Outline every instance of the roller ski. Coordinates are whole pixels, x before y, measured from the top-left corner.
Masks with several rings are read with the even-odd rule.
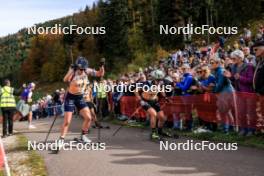
[[[106,126],[98,125],[100,126],[94,125],[93,124],[92,128],[96,128],[105,129],[110,129],[110,126]]]
[[[164,138],[169,138],[178,139],[179,137],[180,136],[173,131],[169,130],[161,130],[159,133],[159,135],[163,137]]]
[[[60,138],[59,140],[55,141],[57,144],[55,151],[54,149],[53,152],[54,154],[58,154],[63,147],[64,143],[64,138]]]
[[[95,121],[95,125],[92,126],[92,128],[96,128],[105,129],[110,129],[110,126],[106,125],[108,126],[105,126],[101,125],[101,123],[97,121]]]

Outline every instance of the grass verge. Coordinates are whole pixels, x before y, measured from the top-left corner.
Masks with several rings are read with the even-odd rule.
[[[14,145],[14,147],[11,147],[11,149],[6,148],[7,155],[10,154],[18,152],[22,152],[26,154],[26,159],[19,162],[19,165],[23,165],[30,169],[30,175],[35,176],[45,176],[49,175],[47,173],[45,164],[43,159],[36,151],[32,150],[28,150],[28,139],[23,135],[19,134],[15,136],[16,138],[16,142]],[[10,167],[12,175],[18,175],[20,174],[16,174],[16,170],[15,172],[11,166]],[[0,176],[3,175],[4,175],[4,172],[2,170],[0,173]]]
[[[23,161],[23,165],[24,164],[31,168],[32,175],[42,176],[46,176],[48,175],[46,169],[45,163],[43,159],[36,151],[32,150],[28,151],[28,140],[25,136],[21,135],[19,135],[17,136],[18,140],[18,149],[19,147],[21,151],[22,150],[28,152],[28,156],[29,156],[27,160]]]

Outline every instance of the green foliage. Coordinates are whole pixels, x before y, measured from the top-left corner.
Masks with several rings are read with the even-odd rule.
[[[41,79],[44,81],[48,81],[52,82],[55,81],[55,76],[54,71],[55,71],[54,67],[55,68],[54,64],[50,63],[45,63],[42,68],[41,71]]]
[[[244,0],[198,0],[194,1],[190,0],[99,0],[96,4],[70,16],[45,22],[36,26],[54,26],[54,24],[62,24],[62,26],[68,26],[72,24],[85,27],[88,26],[102,26],[106,28],[106,35],[79,35],[75,34],[69,35],[28,35],[26,29],[22,29],[16,34],[0,38],[0,79],[11,78],[18,83],[26,81],[52,82],[61,81],[70,64],[80,55],[87,57],[89,61],[90,67],[98,68],[99,65],[98,60],[102,57],[106,57],[106,76],[111,77],[115,77],[121,73],[130,70],[135,70],[153,63],[159,59],[168,56],[167,50],[172,50],[181,47],[185,44],[184,36],[180,35],[159,35],[159,25],[180,26],[184,26],[189,23],[199,26],[204,24],[208,24],[212,26],[247,26],[251,21],[261,17],[261,0],[252,1]]]

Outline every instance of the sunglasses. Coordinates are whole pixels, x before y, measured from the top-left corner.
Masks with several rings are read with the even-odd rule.
[[[255,51],[253,52],[255,52],[259,49],[257,48],[252,49]]]

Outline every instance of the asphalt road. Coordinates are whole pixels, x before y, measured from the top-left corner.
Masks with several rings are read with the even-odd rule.
[[[111,129],[105,129],[101,130],[101,141],[106,144],[106,150],[85,150],[79,151],[75,149],[71,151],[62,151],[58,154],[52,154],[51,151],[39,151],[45,160],[49,175],[54,176],[107,176],[167,176],[171,175],[182,176],[210,176],[214,175],[243,176],[259,176],[264,175],[264,150],[239,146],[237,151],[212,151],[208,150],[202,151],[163,151],[160,150],[160,144],[149,141],[149,131],[132,128],[123,128],[114,136],[111,135],[119,126],[115,125],[111,125]],[[25,134],[31,142],[35,141],[39,142],[43,142],[53,119],[37,120],[33,123],[37,126],[37,130],[27,130],[27,122],[20,122],[15,124],[15,129]],[[81,123],[81,119],[74,118],[68,135],[66,139],[71,140],[79,135]],[[51,141],[59,138],[59,129],[63,119],[59,118],[56,122],[49,139]],[[97,129],[92,129],[90,136],[93,141],[97,143],[97,137],[98,133]],[[187,142],[188,138],[180,138],[180,139],[168,141],[172,143]]]

